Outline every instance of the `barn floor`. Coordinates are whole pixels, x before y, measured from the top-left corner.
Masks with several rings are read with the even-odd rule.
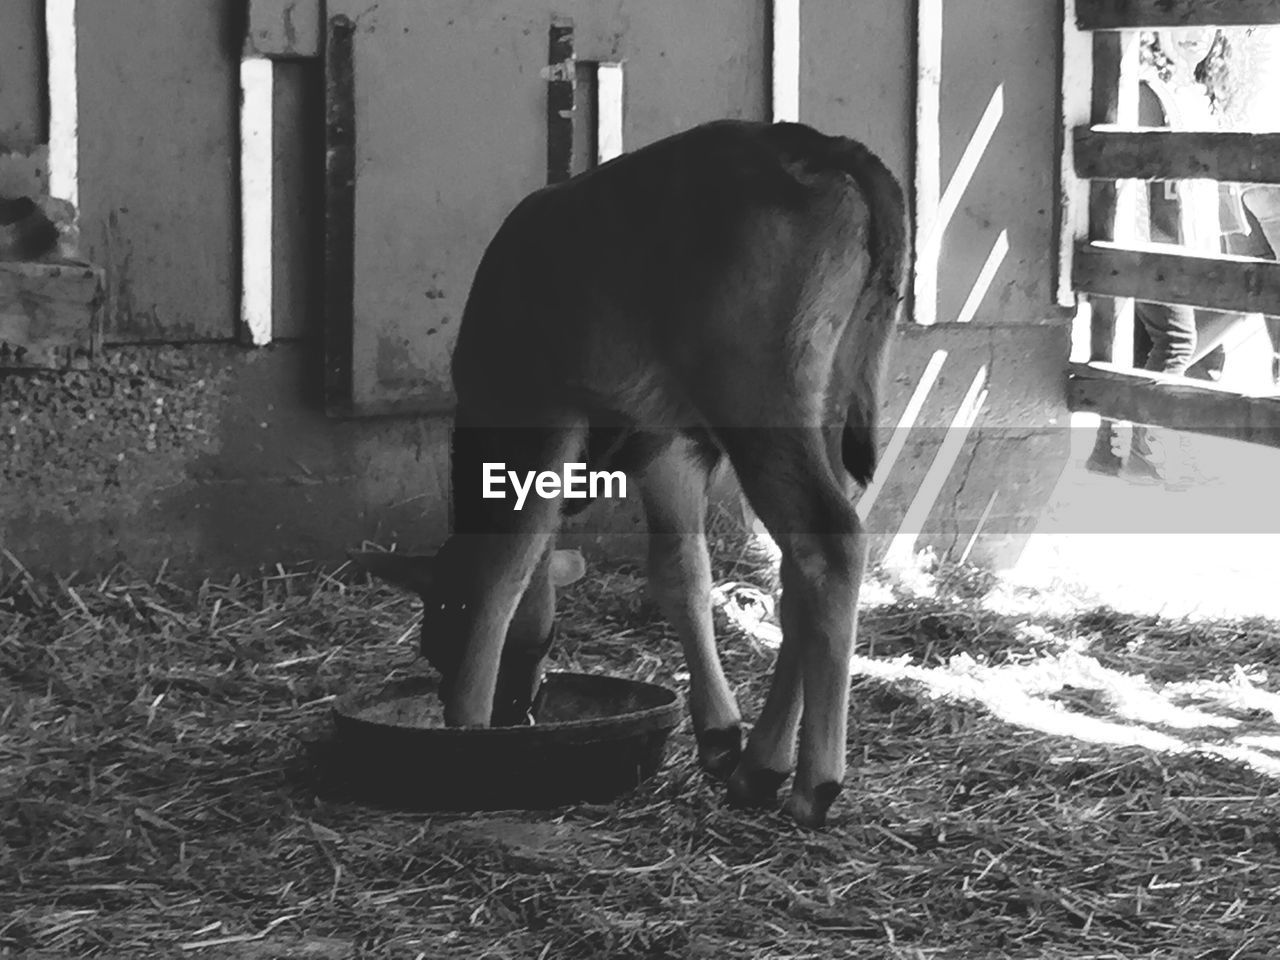
[[[1280,626],[1265,620],[1171,619],[1079,605],[1068,593],[998,585],[988,576],[941,571],[922,595],[877,582],[868,591],[854,685],[849,781],[826,832],[803,831],[770,814],[737,814],[694,766],[688,722],[678,729],[658,777],[617,803],[548,812],[429,816],[377,811],[317,798],[305,746],[326,736],[331,698],[355,684],[378,682],[414,662],[414,603],[363,581],[301,569],[190,590],[125,574],[47,588],[15,572],[0,601],[0,957],[391,958],[656,958],[1265,957],[1280,940],[1280,770]],[[559,666],[684,684],[676,642],[648,604],[634,570],[604,570],[566,592]],[[750,548],[725,545],[718,565],[724,662],[749,717],[759,708],[778,635],[768,616],[769,570]]]

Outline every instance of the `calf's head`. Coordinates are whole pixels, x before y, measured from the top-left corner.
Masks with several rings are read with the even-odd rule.
[[[427,556],[379,552],[352,552],[351,559],[376,577],[419,596],[424,602],[419,652],[441,673],[440,697],[448,706],[465,651],[465,647],[478,606],[481,579],[473,570],[461,540],[448,540],[435,555]],[[510,624],[503,647],[490,722],[492,726],[510,726],[526,722],[543,676],[543,667],[553,639],[556,589],[578,580],[586,570],[582,556],[577,550],[553,550],[541,561]]]

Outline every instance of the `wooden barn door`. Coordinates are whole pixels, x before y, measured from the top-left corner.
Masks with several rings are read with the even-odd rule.
[[[1070,364],[1069,408],[1121,420],[1280,446],[1280,391],[1240,392],[1208,382],[1134,370],[1132,304],[1134,299],[1280,317],[1280,262],[1225,255],[1192,254],[1181,248],[1134,242],[1123,235],[1134,214],[1123,198],[1141,182],[1195,179],[1280,185],[1280,133],[1143,131],[1137,128],[1137,31],[1183,27],[1233,27],[1280,25],[1280,0],[1066,0],[1063,94],[1065,124],[1063,238],[1059,294],[1066,305],[1082,294],[1090,302],[1089,358]]]
[[[329,412],[338,415],[447,411],[452,405],[448,363],[469,287],[485,246],[507,212],[528,192],[594,163],[600,152],[632,149],[706,120],[722,117],[765,118],[769,106],[768,1],[738,0],[486,0],[387,0],[372,6],[363,0],[328,0],[327,9],[326,383]]]

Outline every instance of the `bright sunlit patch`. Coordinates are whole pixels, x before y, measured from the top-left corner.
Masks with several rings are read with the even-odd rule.
[[[913,688],[919,695],[980,705],[1006,723],[1073,740],[1171,754],[1201,754],[1248,766],[1269,776],[1280,777],[1280,695],[1264,689],[1269,675],[1263,666],[1236,664],[1228,678],[1164,682],[1109,666],[1087,651],[1098,639],[1097,628],[1074,629],[1070,618],[1087,607],[1071,593],[1031,591],[1004,583],[987,595],[981,605],[1008,615],[1026,614],[1030,618],[1013,626],[1017,642],[1002,662],[992,663],[968,653],[953,654],[941,667],[914,663],[910,654],[890,659],[874,657],[874,646],[859,645],[873,655],[857,655],[851,660],[850,676],[872,678]],[[727,625],[765,648],[776,649],[782,641],[773,596],[746,582],[720,583],[711,594],[720,629]],[[858,606],[863,611],[937,593],[936,562],[928,550],[914,555],[914,577],[890,576],[878,569],[864,581]],[[1156,662],[1175,654],[1163,649],[1157,638],[1138,631],[1123,644],[1126,652]],[[1061,619],[1053,629],[1043,623],[1045,616]]]
[[[1254,711],[1270,714],[1273,721],[1280,723],[1280,696],[1260,688],[1255,684],[1266,680],[1266,671],[1259,671],[1252,675],[1240,665],[1235,665],[1230,681],[1215,681],[1201,680],[1170,684],[1165,687],[1166,694],[1177,699],[1200,702],[1211,702],[1242,711]]]
[[[775,649],[781,644],[782,634],[776,620],[773,598],[752,585],[739,582],[718,584],[711,591],[712,606],[731,624],[764,646]]]
[[[1230,745],[1204,744],[1201,748],[1202,752],[1247,765],[1262,773],[1275,777],[1280,777],[1280,760],[1266,752],[1241,745]],[[1243,738],[1236,742],[1242,745]]]
[[[863,582],[859,594],[859,609],[863,610],[889,606],[900,601],[891,585],[883,580],[869,578]]]
[[[753,517],[751,523],[751,531],[750,536],[752,545],[768,558],[769,562],[776,564],[781,561],[781,551],[776,542],[759,519]]]
[[[899,598],[931,598],[937,596],[937,581],[935,575],[937,560],[935,551],[929,546],[923,550],[906,554],[882,565],[878,573]]]
[[[1238,737],[1236,742],[1243,746],[1273,753],[1280,753],[1280,735],[1243,735]]]
[[[1125,673],[1103,666],[1094,658],[1071,648],[1016,663],[985,664],[964,653],[952,657],[941,667],[914,666],[906,655],[890,661],[857,656],[850,667],[853,675],[918,685],[926,696],[979,703],[1000,719],[1028,729],[1094,743],[1138,747],[1165,753],[1201,752],[1244,763],[1264,773],[1280,776],[1280,758],[1269,755],[1280,748],[1280,735],[1242,729],[1246,725],[1232,714],[1244,707],[1267,710],[1280,723],[1280,697],[1256,688],[1240,668],[1230,682],[1204,682],[1157,685],[1144,676]],[[1106,716],[1072,710],[1058,696],[1088,696],[1106,710]],[[1192,691],[1199,706],[1184,705]]]

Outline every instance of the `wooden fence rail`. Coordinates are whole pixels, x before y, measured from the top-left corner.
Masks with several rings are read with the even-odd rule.
[[[1191,178],[1210,178],[1233,182],[1280,183],[1280,133],[1257,134],[1234,132],[1176,132],[1162,129],[1126,130],[1110,126],[1077,127],[1074,133],[1074,163],[1077,176],[1093,180],[1137,179],[1168,180]]]
[[[1280,5],[1274,0],[1076,0],[1076,22],[1080,30],[1148,29],[1165,27],[1240,26],[1280,24]]]

